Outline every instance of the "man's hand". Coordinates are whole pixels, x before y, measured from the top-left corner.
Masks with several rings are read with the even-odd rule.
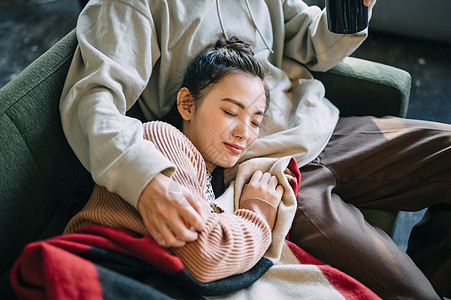
[[[195,241],[198,237],[198,231],[203,231],[205,224],[204,217],[206,213],[205,208],[202,204],[199,199],[194,199],[190,191],[177,183],[170,178],[160,173],[155,176],[149,183],[143,191],[138,202],[138,210],[142,217],[145,225],[149,233],[152,237],[160,246],[167,247],[182,247],[186,242]]]
[[[374,0],[363,0],[363,4],[368,7],[369,6],[370,6],[373,1]]]

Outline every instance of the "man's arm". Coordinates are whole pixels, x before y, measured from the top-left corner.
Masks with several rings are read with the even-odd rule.
[[[153,143],[143,139],[142,124],[138,120],[126,117],[125,113],[134,103],[147,85],[154,65],[159,58],[160,54],[155,28],[147,1],[91,1],[79,16],[77,27],[78,46],[64,86],[60,104],[60,109],[63,128],[69,143],[82,164],[90,171],[96,183],[119,195],[133,206],[138,208],[138,201],[147,207],[153,207],[154,193],[147,197],[142,197],[153,185],[160,186],[159,179],[161,174],[170,175],[174,170],[174,165],[156,149]],[[194,240],[198,234],[188,230],[181,221],[167,225],[171,232],[176,232],[187,240]],[[200,230],[204,227],[198,213],[193,210],[186,212],[186,218],[192,221],[190,225]],[[175,208],[174,200],[165,190],[161,192],[168,197],[158,197],[159,202],[166,202],[166,207]],[[169,220],[179,220],[180,211],[172,208],[171,213],[164,215],[163,223]],[[155,218],[146,209],[139,209],[145,221]]]
[[[113,192],[117,193],[131,204],[136,207],[141,192],[149,181],[160,172],[170,172],[173,166],[149,141],[144,141],[141,122],[125,116],[126,110],[132,106],[146,86],[151,74],[153,64],[160,57],[152,22],[148,15],[119,1],[104,1],[97,3],[90,3],[80,14],[77,25],[77,36],[79,44],[67,76],[60,103],[61,116],[63,128],[69,143],[82,164],[90,171],[95,182]]]

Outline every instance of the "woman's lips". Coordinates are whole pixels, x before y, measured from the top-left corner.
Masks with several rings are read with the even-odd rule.
[[[232,144],[226,143],[224,142],[225,147],[231,152],[236,155],[237,155],[241,154],[244,148],[243,147],[236,144]]]

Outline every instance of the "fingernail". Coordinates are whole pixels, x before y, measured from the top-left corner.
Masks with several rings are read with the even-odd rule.
[[[192,226],[190,226],[189,230],[190,230],[194,232],[196,232],[196,229]]]

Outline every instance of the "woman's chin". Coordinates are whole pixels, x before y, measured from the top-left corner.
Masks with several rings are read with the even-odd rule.
[[[217,163],[218,166],[225,168],[230,168],[232,167],[237,163],[238,159],[239,158],[232,158],[234,159],[224,160],[222,161]]]

